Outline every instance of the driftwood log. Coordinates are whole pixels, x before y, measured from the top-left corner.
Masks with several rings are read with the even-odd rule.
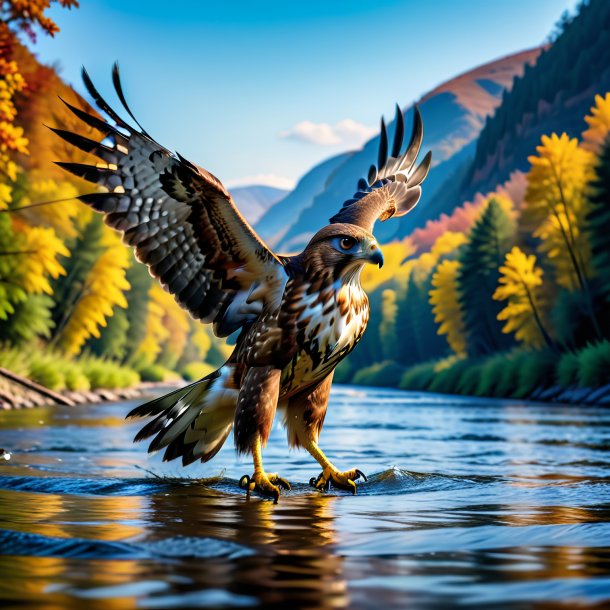
[[[75,402],[72,400],[58,393],[17,374],[0,366],[0,376],[1,376],[28,389],[29,390],[47,398],[51,401],[57,404],[61,404],[69,406],[74,406]]]

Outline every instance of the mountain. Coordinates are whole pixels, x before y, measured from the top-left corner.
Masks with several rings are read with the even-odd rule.
[[[426,183],[422,200],[414,212],[400,220],[380,225],[378,231],[381,240],[385,241],[406,235],[416,226],[422,226],[429,219],[452,210],[439,208],[435,203],[435,193],[449,177],[455,177],[458,184],[462,183],[465,172],[470,166],[475,155],[477,138],[487,118],[501,102],[503,93],[511,84],[515,76],[522,74],[526,65],[534,63],[541,50],[536,48],[511,55],[491,62],[460,75],[442,84],[421,98],[418,105],[422,114],[425,128],[423,150],[433,150],[433,165]],[[377,156],[378,136],[365,144],[361,150],[348,155],[330,174],[323,190],[314,196],[299,194],[300,213],[293,223],[272,239],[280,250],[293,251],[302,248],[316,229],[324,224],[343,202],[352,196],[357,182]],[[411,125],[413,110],[411,106],[404,111],[406,125]],[[278,223],[273,224],[270,219],[275,212],[275,206],[265,216],[269,226],[283,226]],[[392,122],[388,127],[390,135],[394,127]]]
[[[503,94],[502,104],[487,122],[478,139],[475,154],[454,198],[454,202],[471,198],[477,191],[484,192],[506,179],[513,170],[527,170],[529,166],[527,158],[539,143],[542,135],[565,132],[571,137],[579,136],[586,127],[583,117],[588,113],[596,95],[610,91],[610,3],[605,0],[592,0],[581,5],[578,15],[565,25],[560,35],[540,56],[535,65],[527,66],[522,76],[516,78],[512,89]]]
[[[251,224],[256,223],[271,207],[288,194],[288,190],[262,185],[252,185],[250,186],[230,188],[231,195],[237,206],[240,211]]]
[[[349,152],[333,157],[317,165],[303,176],[291,192],[268,210],[255,226],[257,232],[271,247],[275,247],[283,237],[285,232],[297,221],[302,211],[309,207],[315,197],[324,190],[329,179],[337,168],[341,166],[353,153]]]

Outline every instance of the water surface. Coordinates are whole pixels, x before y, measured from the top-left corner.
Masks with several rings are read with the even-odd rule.
[[[0,606],[20,608],[169,608],[192,607],[233,608],[264,606],[268,608],[597,608],[610,607],[610,411],[595,408],[446,397],[388,390],[339,387],[334,390],[320,444],[339,467],[363,469],[370,477],[354,497],[343,492],[320,493],[306,484],[320,469],[305,452],[288,451],[282,427],[274,429],[264,459],[269,471],[278,471],[293,483],[293,491],[284,494],[278,506],[254,496],[249,502],[236,484],[241,475],[252,471],[248,458],[236,458],[230,442],[211,463],[183,468],[146,454],[146,445],[130,443],[139,425],[122,419],[136,402],[0,412],[0,446],[12,451],[11,461],[0,461]]]

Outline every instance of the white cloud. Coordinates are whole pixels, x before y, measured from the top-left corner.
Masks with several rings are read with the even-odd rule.
[[[377,133],[377,129],[372,127],[367,126],[352,119],[347,118],[340,121],[333,125],[326,123],[316,123],[309,121],[301,121],[288,130],[279,133],[279,137],[286,139],[290,139],[312,143],[321,146],[333,146],[342,145],[352,147],[359,147]]]
[[[232,188],[244,186],[261,185],[274,187],[282,189],[292,190],[296,184],[296,180],[286,177],[271,173],[267,174],[260,174],[233,179],[226,182],[227,188]]]

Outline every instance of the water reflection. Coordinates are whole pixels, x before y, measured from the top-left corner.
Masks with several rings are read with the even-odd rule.
[[[255,552],[239,558],[233,562],[220,562],[210,574],[209,581],[202,583],[207,587],[219,586],[227,591],[256,598],[267,607],[299,607],[341,608],[347,605],[347,587],[343,569],[343,561],[333,549],[336,539],[333,509],[337,497],[317,495],[286,498],[279,505],[253,498],[249,502],[240,497],[227,497],[224,493],[213,496],[201,495],[187,488],[171,495],[152,495],[150,504],[151,521],[165,524],[162,531],[147,532],[148,541],[158,538],[188,536],[197,531],[197,537],[220,538],[243,546]],[[188,591],[201,586],[202,582],[185,584],[180,589]]]
[[[105,547],[97,545],[91,552],[102,556],[88,559],[0,556],[0,598],[40,600],[42,593],[53,604],[76,607],[76,599],[113,599],[118,607],[135,607],[142,596],[149,596],[150,605],[173,606],[186,598],[192,604],[223,601],[209,591],[221,591],[230,605],[258,601],[266,607],[323,608],[343,608],[349,605],[343,559],[334,550],[335,538],[333,507],[338,498],[330,496],[295,497],[277,506],[258,499],[250,500],[202,490],[193,485],[172,487],[170,492],[154,493],[148,498],[118,497],[67,499],[49,495],[25,520],[19,521],[20,508],[11,506],[10,492],[2,491],[2,527],[49,537],[111,541],[128,540],[135,553],[162,555],[165,559],[117,560],[103,557]],[[129,531],[125,518],[147,523],[148,527],[135,526]],[[95,521],[102,514],[113,521],[102,525]],[[216,540],[236,545],[217,548]],[[23,581],[28,582],[27,592],[23,591]]]
[[[340,464],[361,466],[371,477],[355,497],[314,493],[303,483],[316,473],[306,456],[286,452],[284,432],[273,431],[266,456],[268,468],[281,471],[296,485],[277,506],[257,498],[246,501],[236,482],[250,466],[236,460],[231,448],[220,453],[211,470],[200,467],[185,471],[146,456],[143,448],[130,444],[134,429],[121,420],[131,405],[107,405],[0,413],[1,444],[13,453],[11,461],[0,463],[0,605],[39,608],[166,608],[170,607],[361,608],[546,608],[569,602],[570,607],[600,608],[610,602],[610,463],[605,452],[610,438],[610,411],[505,403],[490,404],[382,391],[340,391],[334,396],[322,440]],[[226,469],[226,479],[190,480],[186,477],[217,474]],[[145,474],[138,464],[158,475]]]

